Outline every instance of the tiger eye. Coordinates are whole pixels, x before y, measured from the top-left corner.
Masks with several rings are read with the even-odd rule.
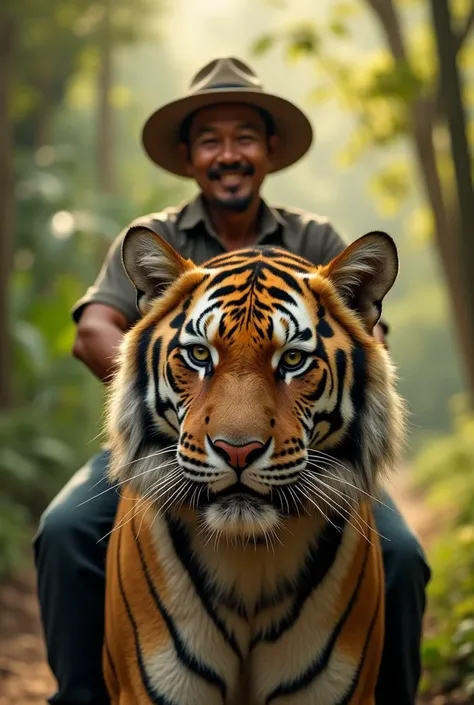
[[[302,361],[303,357],[303,353],[299,350],[290,350],[286,351],[284,355],[282,360],[285,366],[290,367],[295,367],[299,365]]]
[[[210,351],[205,346],[199,345],[194,345],[191,350],[192,354],[196,361],[201,362],[205,362],[209,360],[210,356]]]

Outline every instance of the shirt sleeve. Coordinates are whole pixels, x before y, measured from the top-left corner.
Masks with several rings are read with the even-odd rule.
[[[126,231],[123,231],[115,240],[110,247],[104,263],[94,284],[88,288],[84,296],[80,298],[72,308],[73,321],[78,322],[86,306],[92,303],[99,303],[111,306],[123,314],[131,324],[137,321],[140,316],[136,306],[136,290],[126,273],[123,266],[121,255],[121,244]]]
[[[329,221],[320,222],[313,220],[307,224],[305,236],[305,252],[303,256],[317,266],[327,264],[347,247],[347,241],[337,232]]]

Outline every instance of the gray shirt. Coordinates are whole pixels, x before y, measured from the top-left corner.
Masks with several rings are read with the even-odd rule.
[[[316,265],[325,265],[343,250],[347,244],[335,230],[328,219],[297,209],[269,206],[263,200],[260,208],[258,244],[278,245],[309,260]],[[183,256],[199,264],[226,251],[211,223],[200,195],[194,201],[137,219],[132,225],[145,224],[164,238]],[[132,325],[140,316],[136,307],[136,292],[124,270],[121,257],[121,243],[127,228],[119,235],[111,246],[101,270],[95,282],[72,309],[74,320],[78,321],[85,307],[90,303],[101,303],[111,306],[121,312]]]

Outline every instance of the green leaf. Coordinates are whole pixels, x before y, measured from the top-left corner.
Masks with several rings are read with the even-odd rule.
[[[276,41],[276,37],[275,34],[267,34],[262,36],[252,44],[251,51],[256,57],[262,55],[268,52],[274,45]]]
[[[350,33],[347,24],[339,20],[334,20],[329,23],[329,28],[334,35],[338,37],[344,38],[348,37]]]
[[[313,54],[318,54],[321,44],[320,38],[314,27],[310,23],[305,23],[293,28],[288,31],[288,38],[287,57],[293,60],[297,60]]]

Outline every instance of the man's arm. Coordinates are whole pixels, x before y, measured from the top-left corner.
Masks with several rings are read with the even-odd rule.
[[[73,318],[77,325],[73,351],[73,355],[80,360],[104,383],[108,383],[115,369],[115,360],[120,342],[124,332],[140,317],[136,305],[136,290],[124,271],[121,255],[121,246],[125,230],[119,235],[111,246],[97,279],[84,295],[75,305],[72,310]]]
[[[74,356],[83,362],[100,380],[106,384],[110,381],[116,365],[116,356],[123,334],[130,324],[127,318],[118,310],[110,306],[98,303],[90,303],[83,310],[77,326],[73,352]]]

